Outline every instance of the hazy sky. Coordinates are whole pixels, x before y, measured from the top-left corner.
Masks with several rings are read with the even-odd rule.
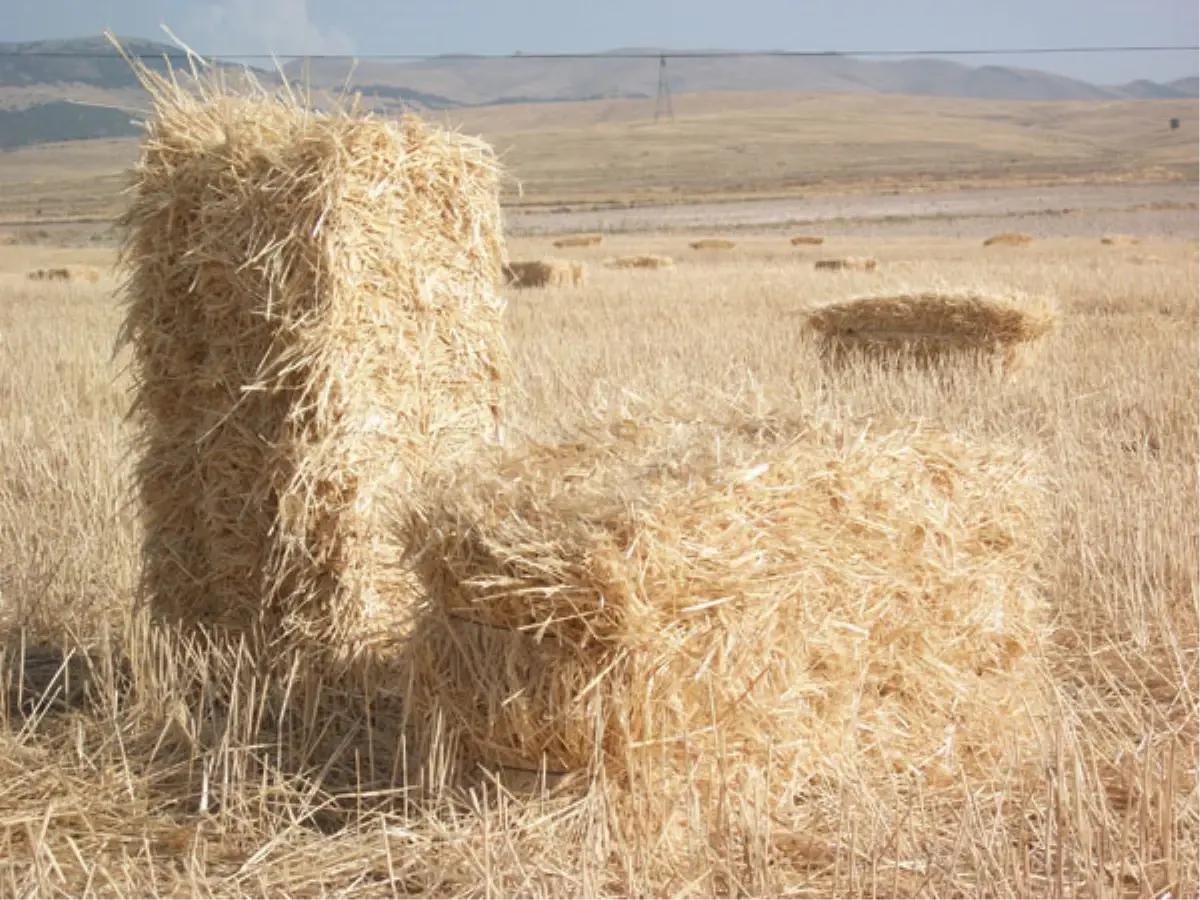
[[[96,34],[107,26],[122,35],[160,38],[163,22],[200,53],[230,55],[250,53],[483,53],[592,51],[632,46],[682,48],[842,50],[1135,44],[1197,44],[1200,21],[1197,0],[589,0],[235,0],[0,0],[0,42]],[[1050,56],[964,59],[969,65],[991,62],[1040,68],[1103,83],[1119,83],[1143,76],[1160,80],[1198,73],[1197,53]]]

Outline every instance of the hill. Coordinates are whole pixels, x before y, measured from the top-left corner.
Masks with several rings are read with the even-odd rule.
[[[53,101],[22,109],[8,110],[0,108],[0,150],[38,144],[87,139],[132,136],[140,134],[142,130],[131,118],[129,113],[114,109],[64,101]]]
[[[817,92],[906,94],[994,99],[1055,100],[1095,100],[1121,97],[1119,91],[1040,71],[992,66],[974,68],[945,60],[917,59],[879,62],[838,55],[814,57],[705,57],[668,59],[668,78],[673,93],[770,90]],[[355,68],[351,83],[358,86],[388,85],[435,94],[468,105],[500,103],[520,99],[542,101],[592,98],[615,94],[626,96],[653,95],[657,88],[658,50],[627,50],[589,59],[499,58],[478,59],[444,58],[408,63],[361,61]],[[307,65],[312,84],[331,86],[345,83],[352,61],[344,59],[293,61],[285,70],[291,77]]]
[[[624,99],[461,108],[425,114],[491,141],[515,180],[507,184],[505,203],[530,206],[577,205],[814,195],[862,190],[890,192],[970,185],[1043,184],[1066,180],[1194,180],[1197,162],[1197,100],[1048,103],[892,96],[869,93],[712,92],[676,96],[674,121],[653,122],[653,101]],[[136,158],[136,141],[78,141],[0,153],[0,220],[111,215],[120,205],[121,172]],[[1178,131],[1168,128],[1170,118],[1182,120]]]

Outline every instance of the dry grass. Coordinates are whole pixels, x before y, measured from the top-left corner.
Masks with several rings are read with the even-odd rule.
[[[690,242],[689,246],[694,250],[702,251],[705,250],[729,250],[733,249],[737,246],[737,242],[731,239],[717,238],[708,238]]]
[[[670,268],[674,266],[674,260],[669,256],[654,254],[639,254],[606,259],[604,263],[605,267],[612,269],[655,269]]]
[[[578,287],[584,284],[586,276],[586,267],[583,262],[557,259],[543,259],[534,261],[511,261],[504,266],[504,274],[508,285],[519,288],[550,287]]]
[[[988,247],[992,246],[1011,247],[1027,246],[1033,242],[1032,236],[1023,233],[1011,232],[1006,232],[994,235],[984,240],[983,246]]]
[[[866,257],[844,257],[842,258],[827,258],[814,261],[813,268],[819,271],[840,271],[873,272],[877,270],[878,264],[877,259]]]
[[[1106,235],[1101,238],[1101,244],[1111,246],[1133,246],[1141,243],[1140,239],[1127,235]]]
[[[603,235],[596,233],[591,234],[587,234],[568,236],[558,239],[553,242],[553,246],[557,248],[574,248],[595,246],[600,244],[603,239]]]
[[[155,102],[123,226],[122,256],[130,271],[123,336],[130,343],[134,386],[136,483],[144,531],[142,593],[156,619],[192,628],[219,629],[273,652],[293,641],[314,641],[335,656],[357,655],[371,630],[400,630],[412,598],[405,579],[389,561],[400,551],[383,536],[379,516],[385,494],[411,490],[429,468],[451,462],[495,431],[508,359],[500,324],[504,301],[495,294],[504,248],[500,229],[499,170],[489,146],[409,119],[395,123],[342,112],[315,116],[288,94],[226,89],[215,77],[170,80],[143,70],[140,74]]]
[[[1056,628],[1045,654],[1054,719],[1044,748],[1051,762],[1033,773],[995,767],[977,791],[967,783],[937,786],[900,772],[884,796],[853,771],[833,784],[815,780],[789,820],[764,815],[779,785],[748,784],[704,808],[701,781],[670,846],[692,845],[695,852],[664,865],[655,831],[613,831],[602,795],[580,802],[564,786],[544,797],[534,775],[502,785],[480,775],[472,793],[431,790],[409,779],[386,710],[396,686],[369,673],[320,685],[302,665],[286,678],[262,680],[235,656],[168,649],[130,614],[141,536],[127,500],[126,383],[110,357],[119,316],[106,285],[36,283],[0,275],[0,615],[7,641],[90,650],[92,707],[0,722],[0,890],[12,896],[1131,896],[1197,896],[1198,544],[1197,459],[1200,280],[1193,242],[1145,241],[1161,265],[1140,267],[1091,238],[1038,243],[1019,255],[994,257],[972,240],[894,242],[869,248],[888,265],[878,274],[846,273],[835,282],[789,254],[745,242],[745,261],[688,262],[671,273],[669,290],[632,272],[599,270],[583,289],[514,296],[507,322],[518,378],[512,430],[554,445],[587,423],[672,409],[781,446],[802,434],[808,416],[847,422],[922,418],[967,440],[1018,445],[1041,456],[1050,477],[1050,540],[1039,572]],[[1037,377],[1000,385],[968,373],[882,373],[866,366],[825,373],[794,316],[797,300],[894,289],[936,278],[1058,296],[1062,318]],[[725,823],[701,840],[700,822]],[[629,242],[655,251],[657,238]],[[831,834],[807,826],[836,821]],[[537,252],[515,241],[515,256]]]
[[[823,244],[825,239],[819,236],[801,235],[797,235],[790,239],[791,246],[818,246]]]

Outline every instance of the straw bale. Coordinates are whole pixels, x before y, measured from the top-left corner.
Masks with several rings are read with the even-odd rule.
[[[1112,246],[1133,246],[1141,243],[1139,239],[1135,237],[1126,235],[1106,235],[1101,238],[1101,244]]]
[[[986,239],[983,243],[984,246],[1024,246],[1030,244],[1033,240],[1032,236],[1022,233],[1000,233]]]
[[[568,248],[585,247],[597,245],[601,243],[604,237],[600,234],[594,233],[592,234],[586,234],[567,236],[558,239],[553,242],[553,246],[557,248]]]
[[[65,267],[52,268],[32,270],[27,273],[27,279],[34,281],[71,281],[71,272]]]
[[[691,242],[689,246],[695,250],[729,250],[736,248],[736,241],[722,238],[707,238]]]
[[[798,235],[791,238],[790,242],[792,246],[810,245],[815,246],[824,244],[824,238],[819,236]]]
[[[1029,360],[1021,348],[1041,339],[1056,325],[1056,304],[1048,297],[1007,290],[1003,292],[939,289],[901,293],[861,296],[819,307],[808,315],[807,326],[814,332],[827,359],[841,360],[854,356],[906,358],[928,362],[952,353],[999,353],[1007,369],[1015,368]]]
[[[636,255],[606,259],[603,264],[607,267],[619,269],[642,268],[648,269],[669,268],[675,266],[672,258],[663,255],[647,254]]]
[[[538,447],[479,470],[468,480],[444,479],[423,507],[409,509],[402,523],[428,596],[408,651],[407,702],[421,733],[437,733],[461,772],[480,766],[588,774],[644,797],[718,766],[732,778],[772,772],[771,784],[856,772],[917,774],[927,782],[991,773],[1011,747],[1034,739],[1046,611],[1036,569],[1047,536],[1044,492],[1036,460],[1026,451],[978,445],[909,424],[887,432],[827,427],[787,443],[757,444],[728,429],[708,433],[672,425],[582,436],[576,443]]]
[[[70,266],[31,270],[25,275],[29,280],[38,281],[57,281],[61,282],[84,281],[95,284],[100,278],[100,271],[93,267],[72,265]]]
[[[509,285],[520,288],[537,287],[576,287],[584,284],[586,268],[582,262],[556,259],[544,259],[533,261],[512,261],[505,265],[504,270],[505,277]]]
[[[873,272],[877,269],[877,262],[874,258],[864,257],[845,257],[841,258],[828,258],[814,261],[815,270],[834,271],[850,271]]]
[[[129,270],[123,338],[131,345],[137,437],[135,478],[143,525],[141,593],[157,619],[229,632],[276,646],[307,638],[330,650],[354,649],[365,628],[402,628],[412,587],[394,561],[402,551],[378,524],[381,497],[405,492],[433,466],[455,463],[496,426],[508,364],[501,323],[503,301],[495,294],[503,259],[497,163],[488,145],[433,128],[410,116],[394,122],[360,115],[353,109],[314,113],[285,88],[274,94],[254,85],[235,93],[210,74],[167,79],[136,66],[154,104],[134,174],[122,253]]]

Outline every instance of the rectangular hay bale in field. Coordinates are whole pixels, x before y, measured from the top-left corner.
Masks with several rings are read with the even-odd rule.
[[[701,437],[667,426],[635,436],[587,435],[574,444],[538,448],[442,488],[401,520],[428,596],[409,647],[407,704],[421,732],[449,739],[456,765],[588,773],[634,792],[654,792],[717,759],[727,772],[773,772],[772,783],[837,776],[849,767],[879,777],[916,772],[929,783],[952,784],[964,772],[987,776],[1029,735],[1046,614],[1036,569],[1046,536],[1044,492],[1035,458],[1021,451],[979,446],[915,426],[882,433],[829,429],[780,445],[753,444],[729,430]]]
[[[343,111],[314,113],[286,91],[272,94],[256,86],[234,93],[208,74],[178,82],[138,68],[153,101],[125,215],[126,339],[131,346],[138,447],[135,476],[144,527],[142,592],[157,619],[232,631],[260,645],[306,635],[332,649],[379,616],[379,628],[400,627],[412,588],[395,562],[401,551],[379,525],[380,498],[407,490],[431,468],[470,452],[496,426],[508,364],[497,287],[503,255],[497,164],[488,145],[436,129],[411,116],[394,122]]]
[[[816,336],[824,359],[838,366],[852,360],[888,360],[926,364],[956,356],[999,360],[1007,371],[1026,363],[1035,345],[1053,329],[1058,314],[1052,298],[1010,290],[963,290],[942,288],[856,297],[818,307],[807,316],[807,328]]]
[[[504,275],[508,284],[513,287],[521,288],[544,287],[575,287],[582,286],[585,280],[586,267],[583,262],[548,258],[534,261],[511,261],[504,266]]]

